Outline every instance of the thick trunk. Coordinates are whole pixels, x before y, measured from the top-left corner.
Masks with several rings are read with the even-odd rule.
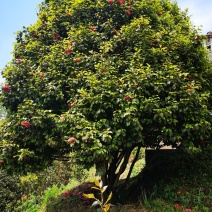
[[[114,153],[112,162],[111,163],[105,162],[103,162],[100,164],[102,169],[103,168],[104,168],[104,172],[101,173],[103,174],[100,174],[101,178],[102,182],[103,180],[103,185],[107,185],[108,186],[108,190],[113,191],[114,189],[117,185],[120,179],[120,177],[126,169],[130,157],[133,150],[136,146],[132,146],[134,147],[128,147],[119,152]],[[132,170],[139,155],[140,149],[142,147],[138,147],[135,157],[130,167],[130,169],[128,175],[126,179],[126,183],[128,181],[132,172]]]

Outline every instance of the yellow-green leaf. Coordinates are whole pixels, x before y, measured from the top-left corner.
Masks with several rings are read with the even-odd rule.
[[[91,187],[92,189],[101,190],[99,188],[95,187]]]
[[[108,200],[104,203],[106,204],[111,200],[112,196],[112,192],[111,192],[107,199]]]
[[[82,195],[86,198],[94,198],[95,200],[95,198],[94,194],[84,194]]]
[[[98,187],[100,187],[99,180],[96,179],[95,181],[95,185]]]
[[[110,204],[106,204],[108,205],[105,205],[104,210],[103,208],[104,212],[108,212],[110,208]]]

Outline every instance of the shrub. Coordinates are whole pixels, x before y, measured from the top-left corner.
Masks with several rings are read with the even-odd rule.
[[[27,173],[27,175],[24,175],[20,177],[21,184],[22,188],[24,194],[28,196],[29,194],[38,195],[42,195],[46,189],[54,185],[60,186],[62,185],[66,185],[68,184],[70,180],[76,179],[79,181],[83,181],[81,180],[86,179],[87,175],[86,171],[82,166],[75,164],[69,165],[69,162],[65,161],[55,161],[45,169],[41,171],[38,171],[34,173]]]
[[[16,205],[19,201],[21,198],[21,189],[19,180],[18,176],[11,176],[7,175],[7,173],[1,170],[0,171],[0,211],[4,212],[5,211],[9,212],[13,212]]]
[[[201,212],[200,208],[210,208],[211,197],[212,193],[212,186],[211,175],[212,171],[211,154],[211,149],[206,151],[198,151],[180,152],[174,156],[161,158],[156,161],[150,166],[145,168],[141,174],[143,180],[142,184],[148,194],[148,198],[155,199],[159,198],[171,204],[179,204],[186,208],[198,208]]]

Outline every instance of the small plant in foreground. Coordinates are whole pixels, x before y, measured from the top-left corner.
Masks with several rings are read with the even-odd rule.
[[[103,212],[108,212],[110,210],[111,204],[108,202],[111,200],[112,196],[112,192],[111,191],[106,201],[104,203],[104,193],[106,190],[108,186],[103,186],[103,182],[101,180],[99,183],[99,180],[95,180],[95,183],[96,187],[91,187],[94,189],[99,190],[99,191],[101,195],[101,199],[97,199],[94,195],[93,193],[89,194],[83,194],[84,197],[90,199],[95,199],[95,200],[92,205],[91,207],[100,206],[100,207],[102,211]]]

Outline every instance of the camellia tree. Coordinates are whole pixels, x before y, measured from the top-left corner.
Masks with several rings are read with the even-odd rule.
[[[14,171],[26,171],[44,167],[56,159],[69,159],[74,163],[79,163],[88,168],[95,165],[105,184],[114,187],[125,169],[132,151],[136,149],[138,154],[141,147],[154,147],[159,148],[163,145],[171,145],[175,147],[186,147],[203,145],[209,145],[211,141],[212,120],[211,105],[212,72],[208,55],[202,44],[204,38],[192,25],[186,11],[181,11],[176,3],[172,3],[168,0],[51,0],[41,4],[37,22],[17,33],[17,41],[14,46],[13,59],[5,68],[2,75],[6,78],[6,82],[2,89],[1,99],[8,112],[5,122],[1,128],[2,138],[0,142],[1,150],[1,166]],[[133,161],[128,178],[135,162]]]

